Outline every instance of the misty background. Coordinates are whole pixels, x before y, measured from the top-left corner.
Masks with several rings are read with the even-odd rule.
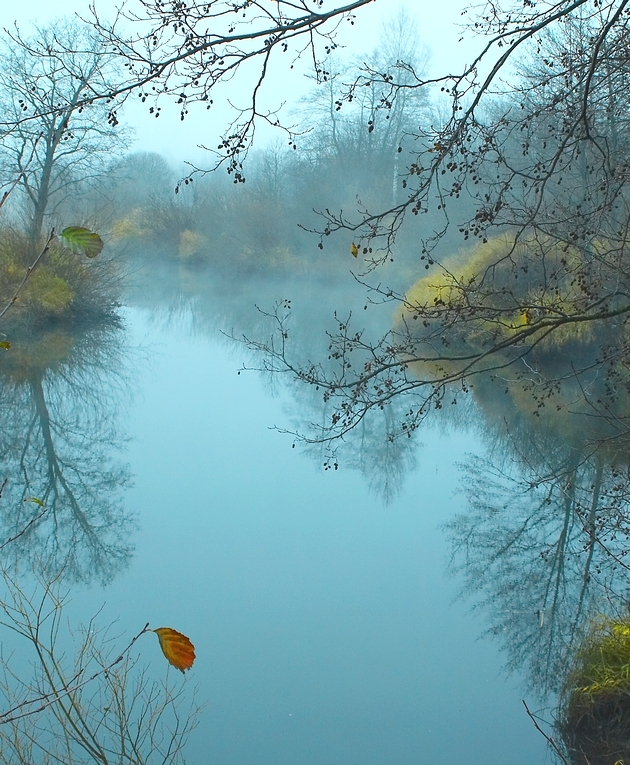
[[[466,762],[526,765],[581,755],[547,746],[566,720],[567,680],[597,617],[623,620],[627,602],[627,380],[625,320],[619,318],[626,269],[603,273],[593,266],[601,252],[622,263],[623,246],[613,247],[624,191],[608,206],[600,200],[627,170],[614,168],[604,184],[581,156],[546,197],[558,223],[559,246],[548,233],[509,240],[514,221],[485,212],[502,181],[501,151],[517,178],[528,175],[530,145],[541,165],[554,146],[555,110],[566,98],[554,94],[551,114],[537,102],[540,57],[533,45],[501,72],[506,89],[483,102],[478,122],[488,151],[467,182],[437,180],[432,202],[408,214],[390,249],[380,249],[353,224],[378,209],[385,229],[443,143],[433,137],[449,126],[450,98],[443,83],[416,85],[466,68],[484,42],[463,28],[465,4],[377,1],[342,23],[317,82],[308,57],[275,56],[261,87],[259,107],[264,114],[241,166],[220,158],[227,128],[247,102],[256,76],[244,68],[214,90],[212,103],[154,99],[141,91],[76,107],[87,92],[106,93],[125,77],[125,64],[111,47],[99,48],[83,20],[115,18],[116,6],[35,3],[1,10],[0,103],[4,114],[0,166],[5,194],[0,216],[0,385],[0,514],[5,588],[23,595],[50,581],[65,592],[62,656],[85,655],[98,643],[93,622],[111,625],[97,662],[99,679],[114,677],[107,663],[146,623],[180,630],[194,642],[198,658],[183,678],[161,656],[155,638],[142,634],[119,688],[148,677],[153,684],[133,692],[134,710],[167,698],[175,704],[150,756],[136,761],[234,765],[369,765]],[[0,749],[7,762],[47,762],[48,749],[69,762],[123,762],[73,739],[62,714],[48,723],[10,718]],[[509,339],[580,305],[583,263],[596,275],[583,291],[610,311],[605,323],[577,324],[526,350]],[[48,710],[41,670],[31,686],[21,680],[37,664],[3,633],[2,697],[14,712],[36,688]],[[584,209],[615,209],[580,250],[562,212],[576,200],[580,220]],[[94,692],[85,707],[114,753],[111,706]],[[469,377],[456,364],[506,345],[505,355]],[[626,147],[605,103],[598,111],[620,158]],[[167,748],[181,718],[196,721],[180,752]],[[525,90],[526,118],[509,102],[509,81]],[[154,712],[119,714],[144,731]],[[530,211],[508,184],[510,201],[524,220]],[[369,376],[379,364],[400,376]],[[482,79],[498,54],[479,64]]]

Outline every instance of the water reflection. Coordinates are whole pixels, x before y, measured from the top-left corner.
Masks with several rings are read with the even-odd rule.
[[[0,504],[0,540],[14,539],[3,551],[6,561],[13,561],[18,568],[43,567],[50,578],[62,574],[67,580],[107,582],[128,565],[133,549],[129,538],[135,522],[122,503],[121,491],[130,483],[128,468],[119,462],[119,453],[125,439],[121,426],[122,407],[129,393],[121,342],[122,329],[117,322],[72,334],[61,330],[45,332],[36,339],[15,338],[10,351],[3,353],[0,368],[0,404],[3,427],[0,442],[0,472],[6,483]]]
[[[630,457],[622,418],[626,395],[616,393],[607,398],[593,380],[588,394],[598,396],[599,412],[590,405],[583,378],[572,378],[546,398],[547,406],[541,408],[535,386],[528,388],[519,380],[507,380],[479,379],[474,391],[479,425],[485,432],[488,452],[461,465],[462,484],[467,500],[466,509],[446,525],[452,549],[452,569],[463,578],[464,591],[485,614],[489,633],[498,638],[506,654],[508,669],[525,671],[531,691],[542,699],[560,693],[560,706],[555,713],[557,738],[564,742],[564,761],[584,765],[595,762],[610,765],[627,755],[628,737],[621,746],[618,730],[630,730],[621,719],[628,711],[613,698],[598,699],[599,705],[584,704],[576,711],[576,674],[584,659],[585,646],[592,645],[596,619],[619,620],[626,613],[630,595],[629,539],[630,535]],[[605,726],[601,721],[614,710],[619,729],[613,733],[611,716]]]
[[[491,633],[500,636],[506,650],[510,669],[527,667],[531,685],[542,695],[558,689],[589,621],[595,614],[623,608],[628,588],[628,572],[623,561],[627,544],[624,513],[630,498],[617,470],[596,460],[566,461],[558,454],[557,473],[547,477],[521,466],[498,467],[481,458],[473,458],[463,469],[463,483],[468,500],[468,510],[446,525],[453,549],[453,569],[462,574],[467,592],[487,614]]]
[[[630,534],[630,454],[627,425],[628,393],[624,370],[612,362],[605,380],[582,358],[581,373],[552,355],[553,375],[564,377],[557,385],[548,385],[543,371],[518,372],[511,380],[490,375],[475,380],[472,401],[432,415],[450,423],[468,419],[475,423],[474,430],[484,430],[489,454],[472,458],[462,468],[462,485],[467,496],[467,510],[446,525],[453,551],[453,571],[463,578],[465,590],[487,617],[489,633],[500,639],[508,670],[526,674],[530,691],[543,700],[562,692],[595,617],[604,614],[617,618],[626,611],[630,591],[629,566],[626,561]],[[343,441],[343,465],[358,468],[386,501],[392,498],[415,463],[418,450],[412,438],[399,437],[400,425],[412,405],[409,396],[398,396],[382,408],[374,408]],[[299,414],[295,431],[326,434],[327,404],[319,391],[296,380],[289,383]],[[296,357],[309,352],[308,338],[302,346],[291,323],[292,352]],[[575,729],[575,720],[566,721],[563,733],[567,755],[575,755],[567,731]],[[328,465],[326,442],[307,447]],[[554,713],[557,720],[563,716],[561,708]],[[573,762],[588,763],[588,755]]]
[[[615,618],[626,612],[630,583],[626,553],[628,548],[630,489],[626,417],[628,396],[622,383],[613,390],[586,369],[577,378],[565,364],[561,371],[567,375],[560,386],[539,386],[539,373],[522,371],[512,379],[478,378],[468,401],[433,414],[444,424],[484,433],[488,453],[471,459],[462,467],[462,485],[467,498],[466,509],[447,524],[453,554],[451,567],[463,580],[466,593],[486,615],[489,631],[504,646],[507,668],[525,672],[531,691],[542,698],[561,693],[595,617],[603,613]],[[229,346],[231,337],[256,336],[263,345],[276,329],[273,302],[291,314],[287,329],[297,367],[310,357],[324,365],[335,363],[328,358],[326,332],[335,329],[334,312],[364,311],[359,294],[311,284],[230,284],[202,278],[182,268],[177,279],[163,279],[159,299],[145,294],[143,304],[155,307],[158,320],[188,323],[187,329],[215,337],[222,331]],[[410,404],[408,397],[394,397],[389,406],[374,409],[344,440],[341,456],[344,467],[358,468],[381,498],[392,500],[416,465],[419,453],[415,439],[395,436]],[[287,431],[318,430],[328,414],[321,392],[289,376],[267,376],[270,393],[280,388],[290,391]],[[378,335],[392,320],[388,307],[366,312],[366,332]],[[305,449],[320,465],[335,466],[325,443],[311,443]],[[251,354],[245,366],[265,369],[264,358]],[[235,367],[242,359],[244,346],[234,344]],[[280,300],[291,296],[290,309]]]
[[[143,278],[151,278],[152,290],[136,289],[131,291],[129,298],[134,304],[152,310],[154,322],[180,329],[183,333],[219,339],[233,354],[236,366],[255,370],[261,375],[269,394],[276,397],[282,389],[290,392],[291,403],[286,405],[286,421],[279,424],[279,429],[288,435],[324,432],[328,411],[321,392],[288,374],[277,374],[263,352],[248,347],[245,338],[256,338],[262,345],[273,347],[278,341],[278,319],[282,317],[290,343],[290,352],[296,368],[307,365],[309,359],[316,359],[319,366],[332,369],[335,363],[329,356],[329,335],[335,331],[339,316],[360,312],[366,339],[378,336],[392,320],[390,305],[365,309],[365,294],[362,286],[350,280],[341,287],[338,282],[307,280],[229,280],[215,277],[206,270],[187,266],[174,267],[161,263]],[[342,461],[344,468],[360,471],[373,492],[388,504],[403,490],[405,480],[417,464],[418,444],[413,433],[410,438],[395,437],[410,402],[401,396],[382,408],[375,408],[343,442],[314,441],[310,443],[298,439],[300,448],[320,466],[331,470]],[[136,278],[140,285],[142,271],[138,268]]]

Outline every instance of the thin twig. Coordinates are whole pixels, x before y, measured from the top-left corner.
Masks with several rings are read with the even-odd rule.
[[[48,512],[49,508],[45,506],[42,511],[28,522],[18,533],[8,539],[0,545],[0,550],[18,539],[25,534],[29,529],[29,528],[35,524]],[[6,483],[6,479],[2,486],[3,489],[4,483]],[[1,490],[0,492],[0,498],[1,496]]]
[[[34,157],[37,146],[42,136],[41,132],[35,140],[31,152],[30,156],[25,165],[17,177],[11,185],[8,190],[3,193],[0,199],[0,210],[3,206],[10,195],[26,175],[26,173]]]
[[[563,754],[558,745],[539,725],[535,717],[528,707],[526,702],[523,699],[522,702],[528,715],[532,721],[535,727],[538,731],[547,741],[565,765],[570,765],[570,764]]]
[[[38,696],[20,703],[0,715],[0,725],[12,722],[41,712],[64,697],[72,694],[101,675],[107,673],[114,667],[122,661],[124,657],[131,649],[137,640],[144,634],[149,631],[149,622],[144,627],[130,642],[117,658],[107,666],[102,668],[83,681],[71,686],[65,684],[65,690],[62,692],[56,691]],[[42,702],[37,708],[23,712],[19,712],[23,707]],[[80,671],[69,683],[73,682],[81,675]]]

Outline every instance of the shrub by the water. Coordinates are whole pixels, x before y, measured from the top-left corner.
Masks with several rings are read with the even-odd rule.
[[[593,627],[577,653],[574,668],[566,680],[558,726],[571,762],[577,765],[614,765],[620,762],[630,762],[630,618],[619,620],[603,619]]]
[[[111,317],[116,307],[119,285],[113,262],[102,256],[90,261],[54,242],[49,251],[36,268],[19,294],[18,299],[4,318],[2,331],[6,334],[53,324],[69,327],[105,317]],[[6,228],[0,231],[0,308],[4,308],[11,300],[34,258],[33,251],[26,236],[14,230]]]

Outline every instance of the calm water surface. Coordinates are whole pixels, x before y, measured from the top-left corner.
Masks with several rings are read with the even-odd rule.
[[[269,426],[287,426],[299,406],[282,387],[273,398],[263,377],[255,373],[237,375],[241,354],[216,332],[189,333],[185,312],[178,322],[154,321],[151,311],[138,308],[126,311],[132,355],[134,399],[125,415],[125,428],[132,439],[125,455],[136,483],[125,495],[125,505],[137,516],[138,530],[126,532],[136,548],[130,564],[103,589],[96,585],[75,591],[72,607],[84,614],[106,603],[102,618],[118,618],[121,629],[133,634],[145,624],[173,627],[191,636],[199,657],[185,680],[205,705],[186,753],[190,765],[438,765],[465,762],[475,765],[533,765],[549,761],[543,741],[525,714],[521,699],[527,697],[524,678],[502,671],[506,660],[495,638],[480,638],[487,626],[483,612],[471,612],[470,603],[457,597],[462,583],[449,572],[449,548],[442,525],[462,509],[461,476],[454,464],[482,448],[473,435],[424,430],[416,450],[417,463],[396,499],[387,505],[370,489],[365,476],[341,464],[339,471],[328,471]],[[152,673],[167,672],[163,660],[149,636],[141,654],[152,657]]]

